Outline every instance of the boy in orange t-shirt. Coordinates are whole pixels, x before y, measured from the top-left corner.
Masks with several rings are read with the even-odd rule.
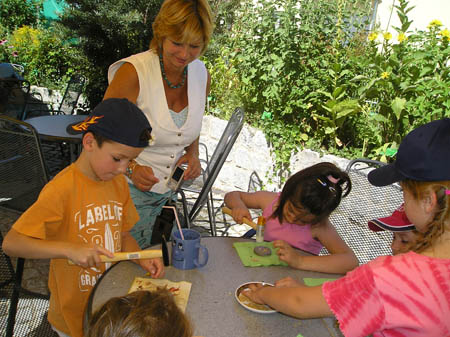
[[[130,196],[128,186],[124,174],[130,161],[138,156],[148,144],[151,137],[151,127],[142,111],[126,99],[114,99],[104,100],[95,108],[85,121],[68,127],[68,133],[83,133],[83,149],[78,159],[52,179],[42,190],[37,201],[20,217],[4,239],[3,249],[7,255],[35,259],[51,259],[49,276],[50,304],[48,319],[55,331],[61,336],[83,337],[82,322],[83,312],[91,290],[102,273],[109,267],[110,263],[101,263],[100,255],[112,257],[114,252],[141,250],[128,231],[140,219]],[[145,259],[137,262],[154,277],[163,277],[164,267],[161,259]],[[70,266],[68,259],[75,263]]]

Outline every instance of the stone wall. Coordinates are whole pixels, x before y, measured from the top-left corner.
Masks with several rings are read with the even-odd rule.
[[[220,194],[234,190],[247,190],[249,178],[252,172],[256,171],[258,175],[263,181],[266,190],[276,191],[280,190],[279,184],[269,184],[268,179],[272,166],[272,158],[270,152],[270,148],[264,134],[261,130],[251,127],[245,124],[232,149],[225,163],[214,184],[214,192]],[[307,149],[294,154],[290,160],[290,170],[294,173],[302,169],[322,161],[328,161],[333,163],[344,170],[350,160],[330,155],[326,155],[322,156],[318,153]],[[228,122],[212,116],[205,116],[199,141],[207,146],[209,156],[211,156],[215,147],[219,140]],[[200,157],[204,156],[203,150]]]

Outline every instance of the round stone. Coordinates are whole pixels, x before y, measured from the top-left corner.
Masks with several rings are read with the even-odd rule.
[[[268,256],[272,254],[272,252],[270,248],[265,246],[257,246],[254,248],[254,252],[256,255],[263,256]]]

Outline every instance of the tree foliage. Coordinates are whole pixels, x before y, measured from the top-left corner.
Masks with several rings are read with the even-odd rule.
[[[41,15],[43,7],[43,0],[2,0],[0,3],[0,25],[7,28],[10,32],[25,25],[32,26],[36,24],[42,18]]]
[[[88,79],[86,94],[91,107],[100,102],[107,87],[107,73],[109,65],[124,57],[147,50],[152,36],[152,24],[163,0],[66,0],[67,7],[61,18],[60,24],[64,29],[68,38],[72,38],[77,41],[77,47],[81,50],[87,60],[84,72]]]

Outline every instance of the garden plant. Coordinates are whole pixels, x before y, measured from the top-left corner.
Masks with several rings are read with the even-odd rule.
[[[274,176],[284,177],[290,174],[289,169],[291,155],[304,147],[349,158],[362,157],[388,161],[393,157],[402,138],[414,128],[435,119],[450,116],[449,31],[441,21],[433,20],[425,30],[411,30],[411,20],[407,17],[414,9],[407,0],[396,0],[395,12],[401,23],[391,32],[382,31],[373,21],[373,0],[257,0],[210,0],[217,21],[213,38],[203,58],[212,77],[208,113],[227,119],[236,106],[242,106],[246,113],[246,122],[264,131],[274,155]],[[85,95],[90,105],[95,106],[102,98],[107,85],[107,67],[118,59],[147,49],[152,34],[151,24],[163,0],[104,0],[66,0],[67,7],[60,21],[49,24],[41,15],[41,1],[9,0],[0,4],[0,57],[2,62],[20,63],[26,67],[25,76],[31,83],[50,87],[60,85],[74,72],[81,72],[89,79]]]

